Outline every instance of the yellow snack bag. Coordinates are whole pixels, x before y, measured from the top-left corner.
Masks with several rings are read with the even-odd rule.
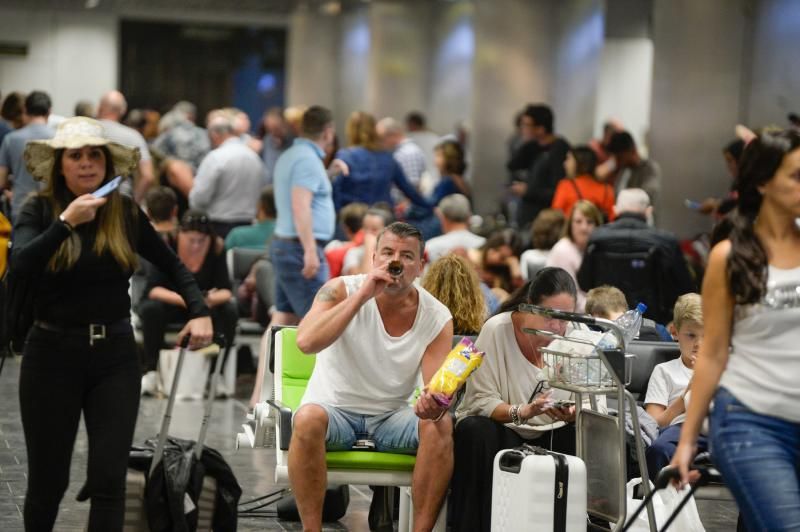
[[[449,406],[456,392],[472,372],[479,367],[483,360],[484,352],[477,350],[471,339],[465,337],[455,346],[447,356],[444,362],[434,375],[429,384],[428,390],[439,404],[445,407]]]

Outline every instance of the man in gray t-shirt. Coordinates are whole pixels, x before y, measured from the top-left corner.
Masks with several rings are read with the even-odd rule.
[[[36,182],[27,169],[23,157],[24,150],[28,141],[49,139],[54,136],[54,131],[47,126],[47,121],[51,107],[51,99],[47,94],[41,91],[32,91],[25,100],[26,114],[28,118],[27,125],[6,135],[0,147],[0,188],[6,188],[10,177],[13,194],[11,210],[12,222],[30,193],[37,192],[40,188],[40,184]]]

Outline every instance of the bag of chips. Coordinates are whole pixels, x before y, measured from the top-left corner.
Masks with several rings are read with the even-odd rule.
[[[477,350],[472,340],[465,337],[455,346],[447,356],[444,362],[434,375],[429,384],[428,391],[441,406],[449,407],[454,395],[472,372],[479,367],[483,360],[484,352]]]

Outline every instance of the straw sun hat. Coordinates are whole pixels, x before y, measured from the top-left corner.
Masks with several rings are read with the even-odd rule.
[[[105,146],[111,153],[115,174],[125,176],[132,175],[137,167],[140,156],[138,148],[125,146],[112,141],[106,138],[104,127],[99,121],[85,117],[74,117],[63,121],[58,125],[55,135],[52,139],[29,141],[26,146],[24,153],[24,159],[29,172],[37,180],[51,179],[55,159],[55,149],[77,149],[86,146]]]

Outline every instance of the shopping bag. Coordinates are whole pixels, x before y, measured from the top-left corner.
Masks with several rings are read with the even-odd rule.
[[[688,494],[690,487],[686,486],[680,491],[670,484],[665,488],[654,493],[652,501],[658,531],[662,528],[676,510],[682,501]],[[638,514],[633,522],[629,523],[630,517],[634,515],[642,504],[643,500],[634,498],[635,487],[642,483],[642,478],[634,478],[626,484],[626,532],[650,532],[647,512],[645,508]],[[668,528],[677,532],[705,532],[704,527],[701,522],[693,496],[691,496],[678,515]],[[655,489],[651,481],[650,483],[651,490]]]
[[[182,375],[177,388],[176,399],[183,400],[202,400],[208,378],[210,366],[210,359],[201,352],[187,350],[182,369]],[[179,354],[179,349],[162,349],[159,354],[158,371],[159,376],[158,383],[158,391],[167,396],[171,389]]]

